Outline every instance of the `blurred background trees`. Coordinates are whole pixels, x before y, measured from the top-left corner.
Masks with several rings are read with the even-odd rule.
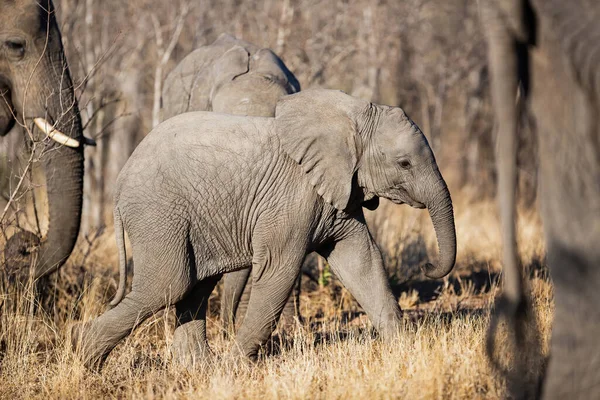
[[[55,0],[68,59],[75,80],[87,136],[95,138],[99,146],[86,148],[86,171],[84,209],[82,231],[86,233],[112,222],[112,194],[117,175],[137,144],[159,120],[161,84],[169,71],[191,50],[213,41],[220,33],[228,32],[250,42],[275,50],[298,78],[303,88],[318,86],[337,89],[378,103],[402,106],[424,131],[434,149],[441,168],[453,194],[464,188],[480,197],[494,197],[493,122],[488,85],[485,42],[481,30],[476,0],[253,0],[173,0],[168,2],[144,0],[121,1],[115,0]],[[531,135],[523,135],[520,151],[520,185],[523,201],[529,206],[535,199],[535,144]],[[18,175],[13,162],[22,146],[22,136],[13,133],[0,140],[0,191],[5,198],[11,187],[10,179]]]

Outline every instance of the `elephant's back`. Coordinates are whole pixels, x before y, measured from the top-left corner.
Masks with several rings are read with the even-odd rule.
[[[117,183],[117,195],[125,190],[133,191],[142,186],[153,186],[154,190],[161,191],[165,185],[184,185],[188,184],[209,185],[216,176],[229,173],[240,179],[251,179],[255,173],[254,168],[269,162],[276,146],[273,142],[275,136],[271,128],[272,118],[262,118],[235,116],[210,112],[191,112],[178,115],[160,124],[145,137],[135,150],[120,173]],[[185,188],[180,189],[185,193]]]
[[[134,152],[118,178],[115,202],[128,232],[142,232],[152,229],[171,232],[180,229],[186,230],[187,234],[206,244],[197,254],[229,255],[242,253],[241,258],[227,261],[227,265],[240,267],[250,253],[251,238],[255,221],[267,209],[272,215],[281,215],[275,209],[282,206],[282,200],[269,194],[278,191],[278,186],[285,186],[286,201],[291,202],[299,198],[294,188],[285,184],[287,176],[294,172],[301,174],[300,168],[289,158],[280,154],[275,135],[270,130],[272,118],[243,117],[205,112],[194,112],[179,115],[162,123],[146,136]]]
[[[188,111],[210,111],[210,95],[214,79],[211,69],[217,60],[233,47],[239,46],[245,49],[249,54],[253,54],[260,50],[257,46],[227,34],[221,34],[213,43],[197,48],[184,57],[165,79],[164,88],[162,95],[163,106],[162,111],[163,120]]]
[[[273,127],[274,118],[254,117],[242,116],[203,111],[195,111],[178,115],[163,122],[150,132],[139,147],[141,152],[149,152],[157,156],[166,156],[169,161],[184,154],[192,154],[198,162],[203,157],[217,156],[221,155],[226,158],[244,157],[254,153],[256,148],[267,146],[275,137]]]

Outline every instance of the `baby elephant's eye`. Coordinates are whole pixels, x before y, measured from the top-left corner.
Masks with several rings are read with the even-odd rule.
[[[408,169],[412,166],[411,165],[410,161],[406,160],[401,160],[400,162],[400,166],[404,169]]]

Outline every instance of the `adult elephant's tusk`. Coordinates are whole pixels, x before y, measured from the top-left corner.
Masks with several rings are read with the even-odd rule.
[[[43,118],[35,118],[34,121],[35,125],[45,134],[50,138],[58,143],[70,147],[77,148],[81,145],[79,141],[68,136],[57,130],[49,123]]]

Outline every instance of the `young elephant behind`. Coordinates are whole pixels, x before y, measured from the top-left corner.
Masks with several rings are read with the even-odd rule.
[[[400,308],[390,289],[381,255],[365,224],[362,206],[365,202],[376,203],[379,196],[417,208],[428,208],[437,235],[440,251],[439,266],[428,264],[423,268],[427,276],[440,279],[451,271],[455,262],[456,242],[452,204],[449,192],[424,135],[400,108],[376,105],[332,90],[309,90],[282,98],[277,105],[276,118],[245,117],[203,112],[187,113],[164,122],[151,132],[136,149],[118,178],[114,215],[122,272],[125,259],[123,232],[128,231],[133,253],[134,273],[131,292],[113,308],[89,323],[74,330],[74,342],[80,344],[87,365],[101,361],[122,338],[147,317],[168,305],[175,304],[178,322],[173,341],[173,355],[185,362],[205,358],[207,350],[205,323],[207,299],[222,274],[253,266],[253,291],[245,318],[237,334],[234,351],[253,358],[268,339],[284,306],[307,253],[314,250],[325,257],[338,277],[367,313],[374,326],[385,336],[396,335],[401,317]]]
[[[211,111],[221,113],[262,117],[273,117],[278,99],[284,95],[300,92],[300,86],[294,75],[290,72],[280,58],[269,49],[259,47],[227,34],[222,34],[211,44],[197,49],[184,58],[166,78],[162,98],[164,120],[187,111]],[[226,331],[244,316],[251,289],[251,269],[244,269],[225,275],[223,293],[221,300],[221,320]],[[298,281],[294,289],[294,295],[289,298],[283,313],[285,325],[291,324],[297,312],[300,286]]]
[[[212,44],[198,48],[184,58],[166,78],[162,95],[163,109],[163,120],[189,111],[212,111],[230,114],[254,116],[274,116],[277,101],[282,96],[300,91],[300,86],[294,75],[290,72],[281,59],[269,49],[259,47],[227,34],[221,34]]]

